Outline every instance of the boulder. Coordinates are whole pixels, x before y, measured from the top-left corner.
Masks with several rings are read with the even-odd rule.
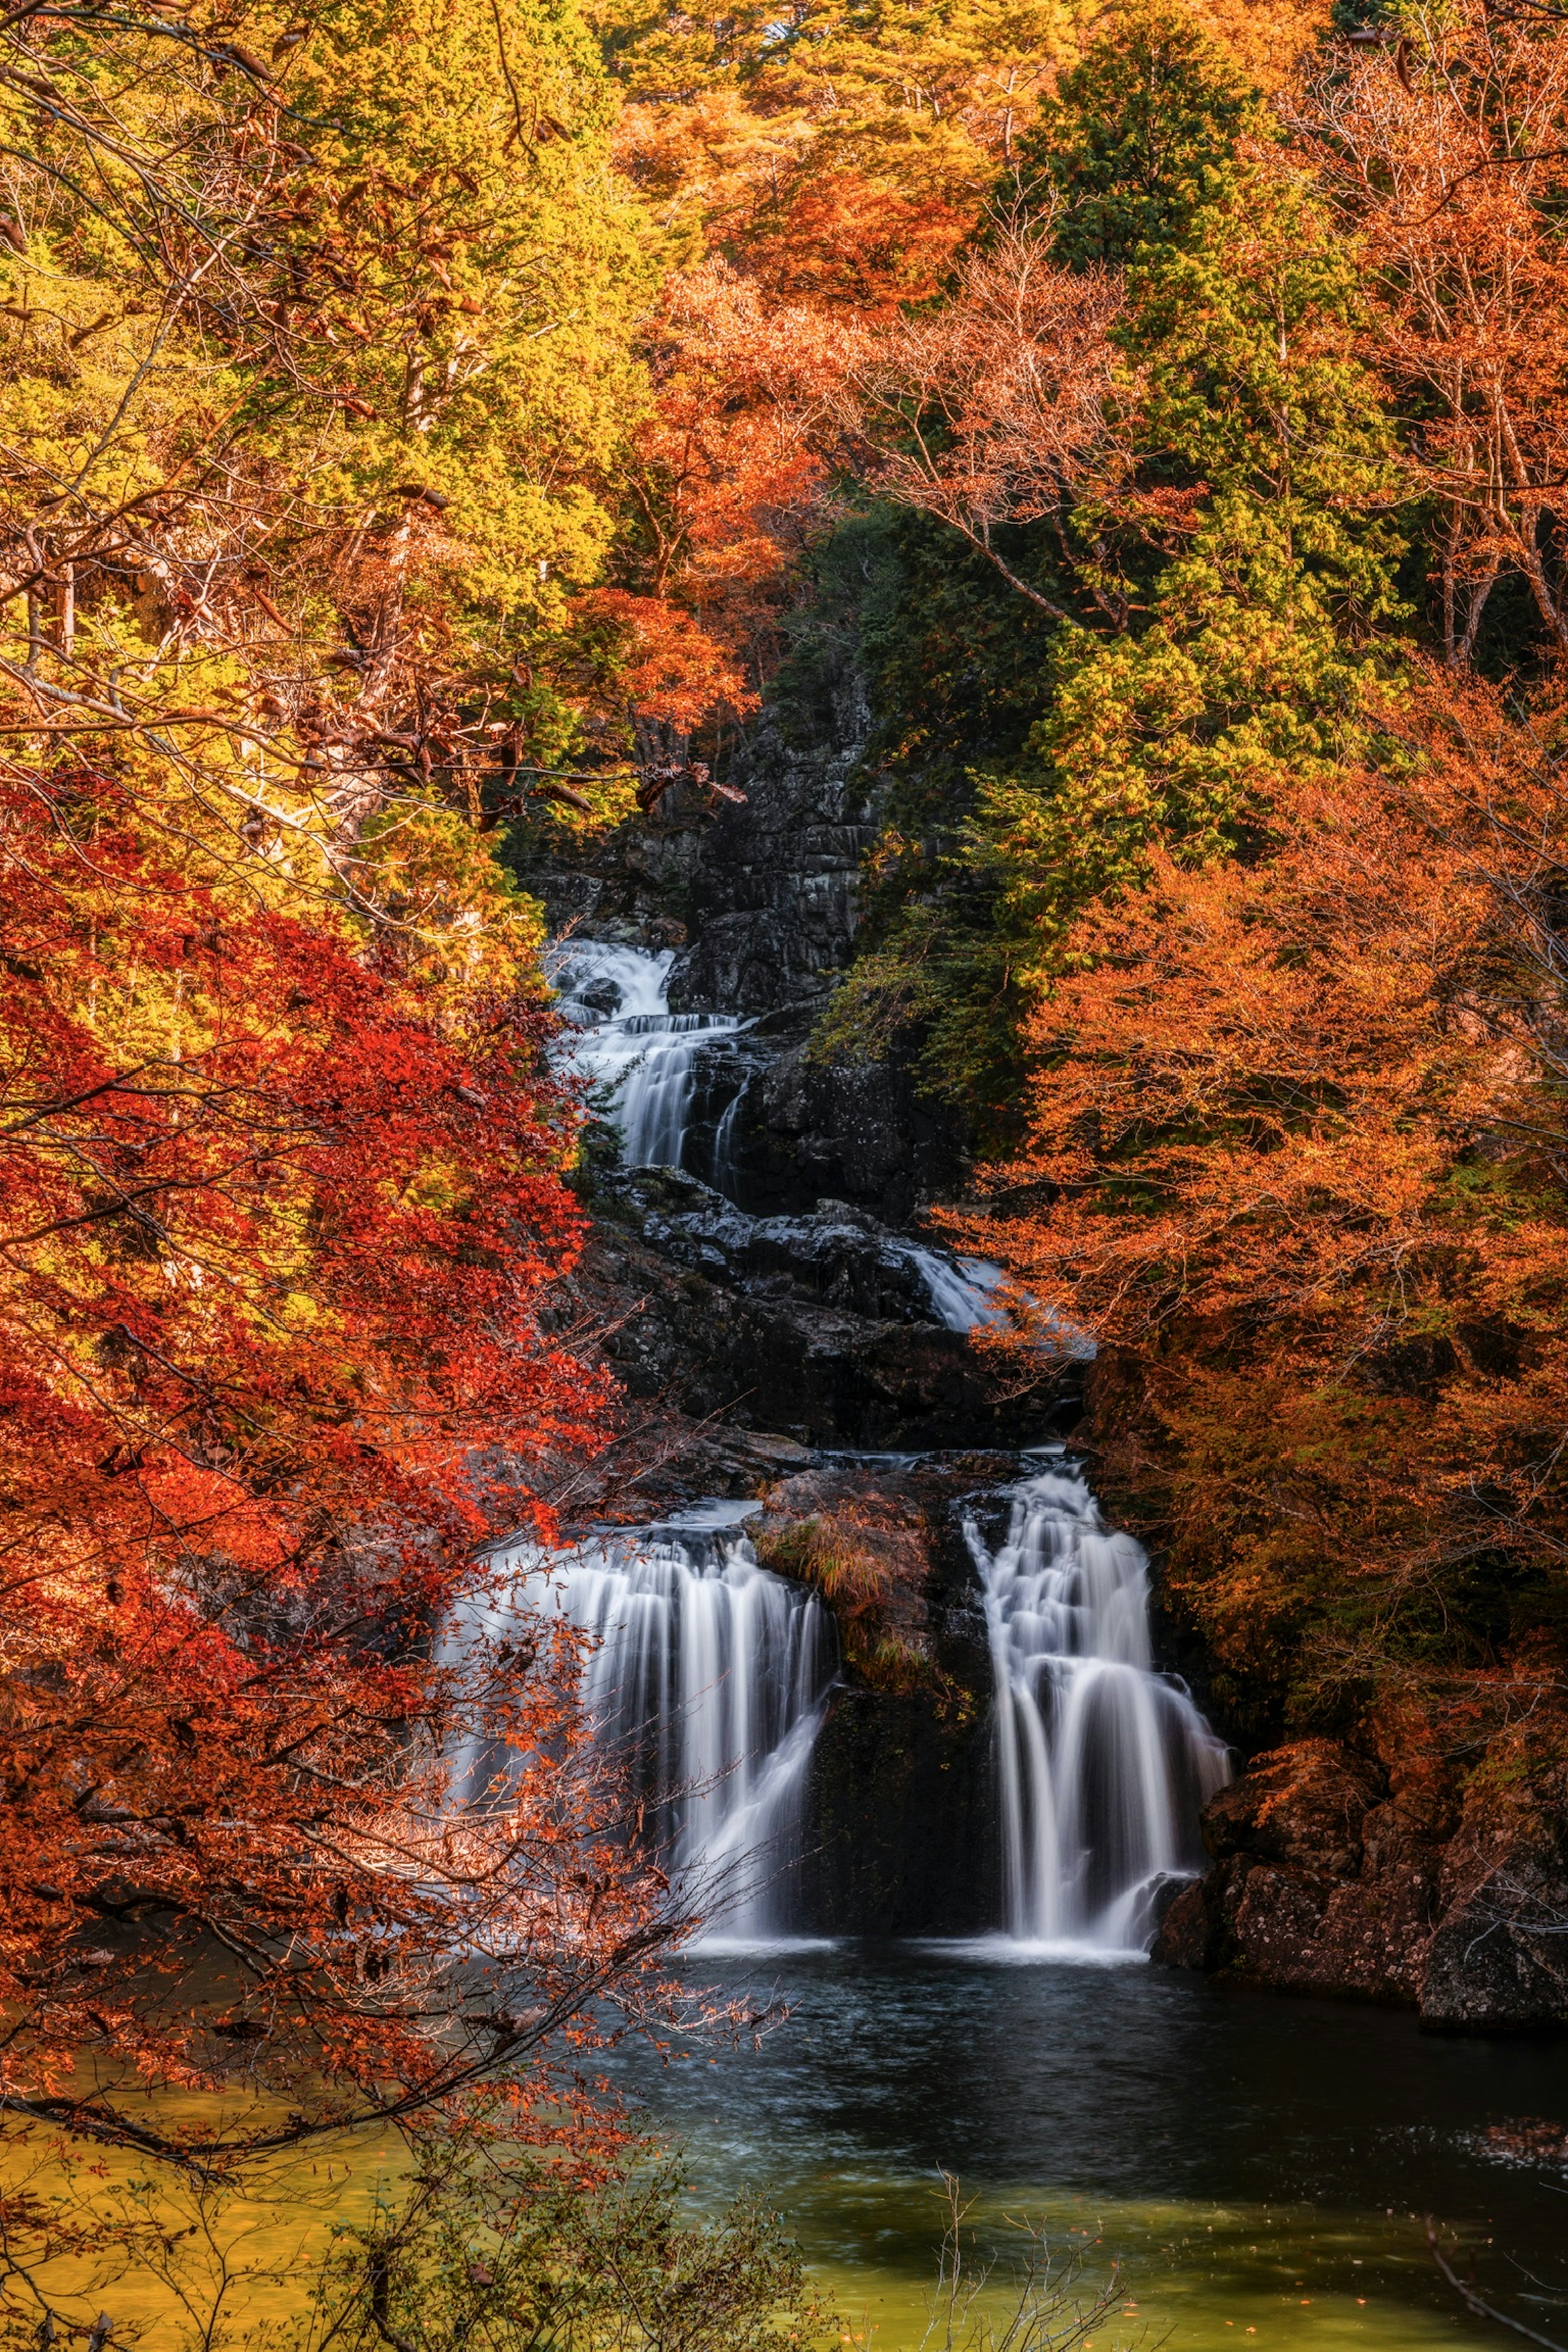
[[[805,1445],[916,1449],[968,1444],[1012,1445],[1038,1440],[1072,1383],[1052,1370],[1026,1395],[1007,1392],[962,1334],[937,1322],[916,1246],[844,1202],[825,1202],[811,1215],[752,1219],[683,1171],[612,1171],[597,1181],[598,1220],[575,1285],[580,1308],[607,1327],[603,1352],[634,1397],[660,1400],[683,1414],[774,1431]]]

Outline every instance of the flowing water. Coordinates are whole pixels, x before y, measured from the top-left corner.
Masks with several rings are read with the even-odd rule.
[[[837,1658],[830,1616],[814,1593],[762,1568],[742,1523],[756,1505],[710,1503],[649,1528],[603,1535],[547,1554],[530,1545],[500,1560],[516,1578],[509,1592],[485,1609],[485,1630],[499,1636],[519,1613],[557,1612],[595,1638],[584,1677],[584,1700],[605,1743],[634,1759],[662,1846],[693,1901],[700,1888],[716,1933],[745,1939],[792,1929],[807,1775]],[[994,1669],[994,1734],[1008,1910],[996,1926],[1020,1946],[1142,1953],[1153,1932],[1152,1899],[1162,1885],[1204,1866],[1195,1827],[1201,1804],[1228,1776],[1227,1756],[1181,1686],[1154,1671],[1149,1644],[1147,1559],[1131,1538],[1105,1528],[1092,1494],[1063,1459],[1034,1468],[1014,1487],[1008,1533],[993,1553],[972,1520],[966,1528],[985,1603]],[[494,1769],[494,1759],[474,1755],[461,1768],[470,1782]]]
[[[921,1244],[906,1244],[907,1255],[921,1275],[931,1297],[935,1318],[948,1328],[966,1333],[978,1326],[1005,1324],[1008,1318],[993,1296],[1005,1278],[1003,1268],[978,1258],[951,1258]]]
[[[500,1562],[517,1572],[511,1592],[485,1610],[486,1630],[501,1634],[519,1612],[560,1613],[595,1638],[584,1675],[584,1700],[605,1743],[633,1759],[657,1840],[685,1897],[707,1914],[711,1935],[743,1940],[787,1930],[800,1856],[802,1807],[811,1755],[837,1654],[830,1615],[814,1594],[762,1569],[740,1522],[756,1505],[706,1505],[652,1528],[593,1538],[549,1555],[525,1546]],[[471,1781],[489,1775],[496,1759],[476,1754],[461,1760],[460,1775]]]
[[[710,1504],[663,1526],[519,1560],[518,1601],[563,1609],[601,1635],[589,1693],[608,1738],[630,1742],[670,1794],[667,1834],[684,1870],[730,1885],[719,1937],[691,1958],[697,1978],[789,2011],[758,2050],[621,2050],[611,2075],[652,2126],[684,2141],[701,2203],[754,2189],[776,2203],[841,2312],[843,2341],[906,2352],[921,2344],[944,2215],[942,2174],[960,2177],[978,2258],[998,2264],[981,2299],[1005,2326],[1016,2223],[1038,2227],[1089,2291],[1115,2274],[1118,2298],[1085,2352],[1135,2352],[1170,2340],[1179,2352],[1416,2352],[1505,2333],[1462,2305],[1430,2259],[1426,2217],[1483,2293],[1549,2339],[1568,2340],[1568,2045],[1429,2039],[1402,2014],[1236,1993],[1146,1963],[1146,1895],[1162,1876],[1196,1867],[1195,1811],[1226,1769],[1224,1752],[1180,1687],[1151,1666],[1144,1556],[1110,1528],[1065,1459],[1034,1461],[1017,1483],[995,1548],[971,1531],[996,1664],[995,1750],[1009,1895],[996,1935],[965,1945],[791,1941],[791,1842],[833,1657],[826,1615],[808,1595],[760,1570],[742,1529],[748,1505]],[[740,1884],[737,1858],[759,1846],[766,1859]]]
[[[626,1166],[685,1166],[698,1077],[698,1058],[705,1045],[750,1025],[740,1017],[712,1013],[672,1013],[667,1001],[674,951],[655,952],[606,943],[573,940],[553,953],[550,974],[576,1028],[565,1056],[569,1066],[608,1097],[622,1137],[622,1160]],[[725,1150],[733,1134],[731,1104],[720,1122]]]
[[[1056,1465],[1021,1482],[1015,1491],[1007,1536],[993,1553],[972,1521],[967,1531],[984,1593],[993,1665],[1009,1933],[1020,1942],[1142,1951],[1152,1932],[1152,1901],[1163,1885],[1205,1866],[1195,1826],[1202,1805],[1229,1776],[1228,1756],[1180,1685],[1152,1671],[1146,1555],[1129,1535],[1106,1529],[1091,1491],[1069,1468]]]
[[[746,2189],[776,2201],[846,2316],[842,2341],[900,2352],[925,2340],[926,2297],[943,2224],[942,2172],[961,2177],[981,2255],[1003,2265],[984,2297],[1005,2321],[1010,2224],[1028,2220],[1095,2284],[1120,2264],[1121,2301],[1084,2352],[1173,2344],[1176,2352],[1433,2352],[1459,2339],[1520,2340],[1463,2305],[1430,2259],[1426,2216],[1484,2294],[1544,2340],[1568,2345],[1568,2045],[1430,2039],[1401,2014],[1238,1993],[1146,1963],[1152,1894],[1202,1865],[1196,1814],[1228,1770],[1226,1753],[1185,1694],[1151,1658],[1146,1559],[1131,1538],[1105,1527],[1092,1495],[1063,1457],[1025,1463],[999,1538],[968,1530],[988,1623],[995,1692],[993,1724],[1005,1908],[994,1935],[965,1946],[790,1940],[804,1791],[834,1667],[831,1621],[811,1595],[762,1570],[742,1529],[749,1506],[711,1505],[661,1526],[518,1558],[513,1602],[563,1610],[599,1636],[587,1689],[605,1737],[636,1754],[679,1869],[721,1892],[716,1939],[692,1963],[720,1990],[782,1999],[788,2017],[755,2051],[622,2049],[609,2063],[621,2088],[654,2126],[686,2141],[699,2198],[712,2206]],[[567,1011],[582,1022],[575,1065],[614,1092],[628,1162],[680,1164],[691,1133],[697,1055],[728,1017],[668,1013],[668,958],[599,947],[573,950]],[[998,1269],[907,1242],[938,1320],[960,1331],[997,1318]],[[731,1192],[739,1092],[718,1118],[710,1178]]]

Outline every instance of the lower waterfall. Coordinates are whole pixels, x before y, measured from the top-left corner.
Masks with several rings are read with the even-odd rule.
[[[809,1589],[762,1569],[742,1523],[758,1506],[715,1501],[649,1528],[602,1534],[552,1553],[524,1546],[497,1561],[514,1580],[485,1611],[483,1631],[502,1638],[520,1613],[560,1613],[594,1638],[584,1670],[583,1698],[601,1740],[629,1759],[656,1846],[681,1893],[706,1913],[710,1938],[771,1940],[800,1931],[799,1880],[813,1753],[837,1664],[831,1613]],[[1229,1776],[1227,1753],[1181,1686],[1153,1671],[1146,1557],[1130,1535],[1106,1529],[1094,1496],[1077,1473],[1060,1464],[1026,1475],[1011,1491],[1008,1531],[993,1552],[972,1517],[965,1528],[984,1597],[993,1666],[994,1752],[1006,1936],[1022,1948],[1134,1956],[1148,1948],[1159,1887],[1204,1866],[1195,1827],[1203,1803]],[[458,1759],[458,1775],[473,1784],[496,1760],[477,1755]]]
[[[1227,1753],[1183,1689],[1152,1671],[1146,1555],[1129,1535],[1106,1529],[1093,1494],[1073,1471],[1057,1466],[1026,1478],[1015,1489],[1006,1537],[993,1553],[972,1520],[966,1530],[984,1589],[994,1682],[995,1731],[1008,1935],[1020,1943],[1137,1953],[1146,1948],[1153,1927],[1152,1900],[1163,1882],[1194,1874],[1205,1865],[1195,1827],[1202,1804],[1230,1777]]]
[[[811,1755],[837,1657],[831,1616],[815,1594],[763,1569],[739,1522],[758,1507],[719,1503],[700,1507],[659,1526],[599,1536],[551,1554],[527,1546],[498,1563],[519,1571],[510,1594],[491,1609],[487,1630],[500,1634],[517,1612],[560,1613],[595,1638],[584,1671],[583,1699],[600,1739],[629,1759],[654,1842],[679,1890],[707,1913],[707,1934],[742,1940],[772,1938],[791,1931],[801,1850],[803,1809]],[[458,1765],[471,1779],[486,1767],[477,1756]]]

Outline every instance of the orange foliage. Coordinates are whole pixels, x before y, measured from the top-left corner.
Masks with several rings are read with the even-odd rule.
[[[791,568],[820,509],[826,476],[822,446],[827,396],[855,341],[853,330],[805,309],[767,309],[756,286],[717,261],[669,282],[646,342],[657,398],[656,412],[626,454],[624,478],[637,519],[630,567],[643,593],[601,592],[595,604],[630,628],[636,646],[628,682],[639,715],[693,731],[707,710],[752,710],[770,657],[775,617]]]
[[[1560,896],[1567,854],[1559,749],[1478,687],[1458,694],[1426,677],[1384,767],[1286,793],[1264,856],[1191,870],[1156,851],[1146,887],[1082,920],[1072,943],[1082,962],[1034,1019],[1030,1150],[998,1176],[999,1211],[966,1235],[1101,1340],[1099,1433],[1171,1549],[1173,1583],[1196,1609],[1220,1662],[1251,1688],[1345,1686],[1421,1661],[1494,1666],[1514,1635],[1559,1606],[1568,1511],[1561,1464],[1568,1440],[1568,1138]],[[1483,1622],[1467,1619],[1467,1579],[1485,1563],[1493,1598]],[[1041,1316],[1026,1344],[1049,1349],[1056,1327]]]
[[[1413,417],[1406,446],[1415,490],[1439,503],[1443,626],[1449,660],[1468,660],[1492,587],[1508,572],[1523,575],[1554,649],[1568,650],[1568,604],[1561,572],[1568,544],[1560,489],[1568,464],[1568,270],[1559,223],[1568,187],[1568,42],[1526,13],[1511,17],[1478,0],[1415,15],[1398,43],[1336,52],[1299,117],[1321,183],[1358,233],[1379,288],[1372,355]]]
[[[1120,278],[1101,269],[1068,272],[1048,258],[1054,221],[1019,209],[999,215],[984,249],[965,258],[951,298],[939,310],[900,322],[864,343],[843,404],[852,429],[869,446],[868,478],[889,498],[941,519],[981,551],[1022,594],[1060,617],[1060,608],[1015,574],[993,541],[996,529],[1059,514],[1073,488],[1081,488],[1092,465],[1102,470],[1118,457],[1109,413],[1116,354],[1110,335],[1123,301]]]

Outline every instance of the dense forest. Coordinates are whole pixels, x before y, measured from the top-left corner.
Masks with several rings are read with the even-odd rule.
[[[590,859],[677,793],[717,820],[744,797],[743,747],[853,669],[877,813],[852,961],[815,1026],[817,1067],[895,1060],[963,1151],[938,1226],[1006,1271],[1005,1310],[974,1342],[1004,1386],[1098,1347],[1079,1433],[1106,1489],[1157,1550],[1166,1603],[1236,1740],[1377,1732],[1551,1810],[1568,1774],[1568,856],[1562,781],[1568,582],[1568,23],[1550,0],[1342,1],[1332,16],[1288,0],[802,0],[704,19],[636,0],[21,1],[4,14],[0,243],[5,595],[0,656],[0,2105],[45,2145],[194,2178],[383,2126],[420,2150],[408,2208],[331,2258],[341,2334],[398,2345],[436,2276],[459,2343],[489,2295],[523,2342],[548,2270],[560,2329],[606,2340],[605,2245],[729,2349],[819,2325],[796,2262],[756,2210],[691,2230],[591,2083],[596,2047],[691,2019],[676,1955],[700,1922],[640,1834],[637,1791],[584,1721],[571,1633],[443,1644],[437,1630],[485,1592],[499,1537],[558,1535],[584,1468],[612,1487],[632,1418],[573,1276],[593,1208],[586,1106],[557,1058],[536,871]],[[91,2240],[77,2200],[5,2189],[5,2325],[47,2342],[47,2269]],[[532,2233],[492,2275],[462,2252],[511,2195]],[[512,1769],[459,1801],[448,1759],[465,1741]]]

